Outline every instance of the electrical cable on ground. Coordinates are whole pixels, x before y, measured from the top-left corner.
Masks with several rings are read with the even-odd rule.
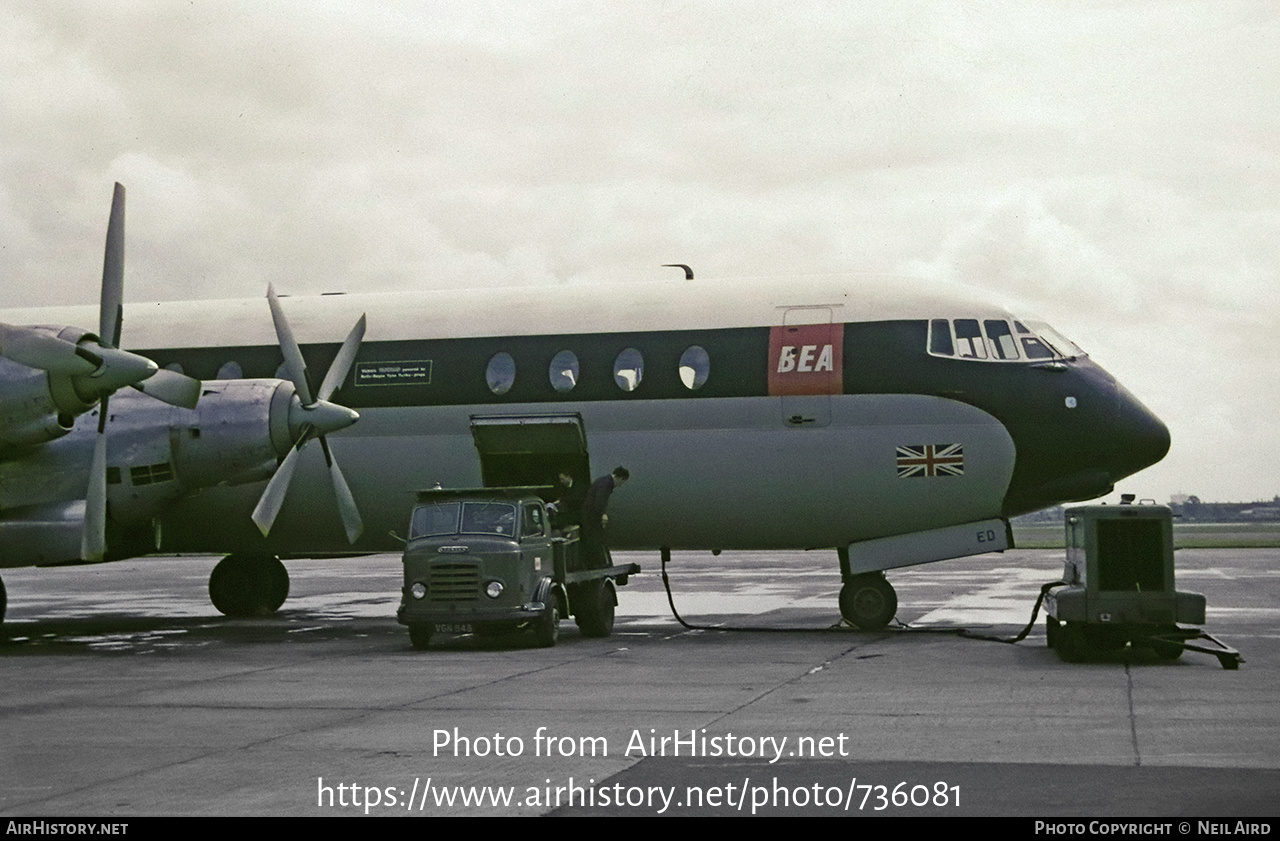
[[[834,625],[824,628],[738,627],[722,625],[696,625],[684,620],[675,606],[667,571],[668,553],[663,551],[661,565],[661,575],[669,606],[675,619],[687,630],[748,632],[771,632],[782,633],[843,631],[846,626],[846,620],[842,619]],[[897,627],[888,630],[900,633],[942,633],[960,636],[971,639],[1015,644],[1026,638],[1036,623],[1041,606],[1049,591],[1055,587],[1067,585],[1063,580],[1043,584],[1034,606],[1029,624],[1013,637],[998,637],[973,633],[964,628],[915,628],[905,623],[899,623]]]

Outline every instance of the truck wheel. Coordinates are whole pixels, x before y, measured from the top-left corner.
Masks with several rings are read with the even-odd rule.
[[[432,626],[424,624],[415,624],[409,626],[409,634],[411,643],[414,649],[419,650],[425,650],[428,648],[432,634]]]
[[[611,582],[606,579],[601,579],[584,585],[576,603],[577,611],[574,616],[575,621],[584,637],[593,638],[608,637],[612,632],[615,616],[616,596]]]
[[[533,628],[535,639],[538,646],[543,647],[554,647],[558,641],[560,617],[559,605],[553,595],[542,616],[535,621]]]

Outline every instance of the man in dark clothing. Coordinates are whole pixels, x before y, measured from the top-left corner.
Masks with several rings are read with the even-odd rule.
[[[583,556],[587,568],[602,568],[610,565],[609,553],[604,536],[604,528],[607,521],[607,507],[612,493],[629,479],[629,472],[623,467],[616,467],[612,473],[595,480],[588,491],[582,507],[581,535]]]
[[[561,470],[557,479],[558,498],[547,507],[552,511],[552,523],[554,527],[562,529],[575,525],[581,525],[583,507],[587,496],[588,491],[582,483],[577,483],[568,470]]]

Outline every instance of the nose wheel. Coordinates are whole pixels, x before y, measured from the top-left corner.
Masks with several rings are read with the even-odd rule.
[[[870,631],[882,629],[896,617],[897,599],[894,589],[880,572],[847,576],[839,596],[840,614],[849,622],[860,629]]]

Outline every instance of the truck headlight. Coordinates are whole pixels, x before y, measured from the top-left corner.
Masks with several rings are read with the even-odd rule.
[[[485,592],[490,599],[496,599],[502,594],[504,587],[500,581],[495,580],[490,582],[486,585]]]
[[[409,589],[412,597],[419,600],[425,598],[427,591],[426,585],[421,582],[414,582]]]

